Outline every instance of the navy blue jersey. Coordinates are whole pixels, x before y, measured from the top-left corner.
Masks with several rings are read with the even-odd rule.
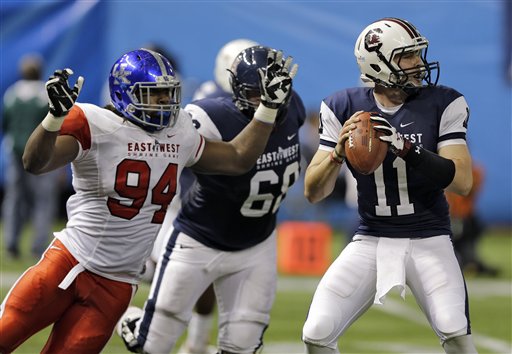
[[[231,92],[227,92],[222,89],[215,81],[205,81],[194,93],[193,100],[191,103],[198,100],[206,98],[226,97],[232,99],[233,95]],[[195,179],[195,175],[193,173],[189,168],[185,168],[182,173],[180,179],[180,198],[182,198],[184,193],[190,188]]]
[[[360,217],[359,234],[396,238],[427,237],[444,234],[451,234],[448,205],[443,190],[433,184],[419,172],[411,167],[402,159],[389,152],[383,163],[373,174],[361,175],[346,162],[357,181],[358,207]],[[442,86],[422,88],[418,94],[409,99],[395,112],[387,110],[376,103],[372,88],[362,87],[339,91],[325,99],[322,103],[320,113],[321,122],[320,131],[320,149],[329,151],[334,148],[340,131],[344,122],[357,111],[379,112],[401,133],[412,142],[426,149],[436,153],[440,147],[455,144],[465,144],[467,123],[469,116],[469,109],[463,96],[453,89]]]
[[[276,213],[289,188],[299,177],[300,150],[298,132],[305,119],[305,109],[298,95],[294,94],[292,98],[285,118],[278,122],[263,153],[258,159],[256,164],[248,173],[238,176],[197,174],[195,182],[183,196],[182,207],[174,223],[174,227],[179,231],[183,232],[200,242],[212,248],[229,251],[246,249],[263,241],[273,232],[276,224]],[[220,97],[199,100],[184,107],[192,116],[197,129],[208,139],[230,141],[248,124],[249,120],[236,107],[231,98]]]

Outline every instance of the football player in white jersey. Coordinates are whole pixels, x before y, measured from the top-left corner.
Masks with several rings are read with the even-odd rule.
[[[129,304],[169,204],[174,196],[182,169],[187,165],[198,171],[232,175],[243,174],[251,168],[265,147],[280,107],[291,93],[292,80],[297,70],[290,57],[283,59],[282,52],[272,52],[268,57],[268,67],[260,75],[261,101],[252,120],[241,133],[228,142],[205,140],[193,126],[190,115],[180,108],[180,84],[169,61],[157,52],[141,49],[126,53],[113,64],[109,80],[111,97],[115,112],[89,104],[76,102],[84,80],[80,76],[72,89],[68,84],[68,78],[73,72],[69,69],[57,70],[46,84],[50,111],[28,140],[23,157],[24,169],[35,174],[45,173],[72,162],[74,195],[67,202],[68,222],[63,230],[55,233],[55,238],[38,263],[23,274],[8,293],[0,308],[0,353],[9,353],[38,331],[53,324],[53,329],[42,353],[99,353],[110,338],[116,323]]]
[[[390,148],[384,161],[374,172],[368,175],[360,174],[347,164],[357,182],[360,224],[352,240],[328,269],[317,287],[303,330],[303,337],[308,353],[339,353],[338,340],[355,320],[368,310],[373,303],[382,304],[391,289],[398,288],[403,297],[407,285],[439,338],[446,353],[476,353],[471,334],[467,293],[463,276],[450,239],[451,233],[448,205],[443,192],[444,188],[465,196],[472,186],[471,159],[466,143],[469,110],[463,95],[448,87],[437,85],[439,71],[437,62],[428,62],[426,56],[428,41],[407,21],[395,18],[385,18],[369,25],[361,33],[355,44],[355,55],[364,81],[373,83],[372,87],[361,87],[342,90],[324,99],[321,105],[320,145],[305,173],[305,196],[313,203],[326,198],[332,191],[341,166],[345,161],[344,144],[362,111],[374,112],[371,119],[379,123],[376,129],[385,133],[379,138],[388,143]]]
[[[144,311],[131,306],[118,326],[118,332],[131,352],[170,353],[191,317],[194,304],[203,291],[213,283],[217,300],[219,316],[218,347],[219,353],[254,353],[262,346],[264,332],[268,325],[277,283],[276,250],[276,215],[289,187],[298,179],[300,156],[298,132],[305,119],[305,109],[299,96],[293,91],[287,104],[281,107],[274,130],[263,153],[250,171],[240,176],[231,176],[196,174],[196,179],[183,198],[181,209],[173,223],[161,231],[165,233],[165,241]],[[244,50],[237,56],[231,69],[233,97],[208,98],[192,102],[184,108],[190,113],[199,132],[209,139],[228,141],[249,123],[259,102],[258,70],[265,70],[267,56],[272,49],[262,46],[255,46]]]

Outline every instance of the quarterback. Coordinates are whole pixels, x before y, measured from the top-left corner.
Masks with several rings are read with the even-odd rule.
[[[476,353],[471,336],[468,301],[464,279],[458,264],[450,238],[451,232],[448,207],[443,190],[447,189],[459,194],[467,194],[472,187],[471,159],[466,143],[466,138],[469,110],[464,96],[452,88],[438,85],[439,63],[427,61],[428,41],[407,21],[395,18],[385,18],[369,25],[361,33],[355,44],[355,53],[362,80],[373,85],[341,90],[323,100],[321,104],[320,146],[307,169],[305,179],[305,194],[310,202],[320,201],[332,192],[337,175],[346,155],[344,144],[362,112],[374,112],[372,119],[379,124],[374,128],[385,133],[379,138],[389,144],[389,150],[384,161],[373,173],[366,175],[360,174],[347,163],[357,181],[358,201],[360,224],[353,239],[329,268],[317,287],[303,330],[303,337],[308,353],[338,353],[338,340],[355,320],[365,313],[373,303],[383,304],[387,293],[395,287],[405,295],[405,286],[409,287],[447,353]]]

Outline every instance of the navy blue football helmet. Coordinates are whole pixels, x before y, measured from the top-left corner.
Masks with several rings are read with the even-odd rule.
[[[110,95],[113,106],[127,119],[148,131],[156,131],[175,124],[179,112],[181,101],[181,85],[168,59],[156,52],[144,48],[126,53],[114,63],[109,76]],[[157,104],[150,102],[150,96],[155,94],[162,95],[163,91],[168,98]]]
[[[235,103],[238,109],[248,116],[253,115],[257,106],[249,98],[260,97],[260,81],[258,73],[258,69],[262,68],[265,69],[267,65],[267,55],[270,48],[262,46],[253,46],[241,51],[236,57],[231,67],[230,74],[230,82]]]
[[[258,104],[250,101],[250,99],[256,97],[260,97],[260,81],[258,73],[258,69],[262,68],[266,71],[268,51],[276,51],[268,47],[258,45],[245,49],[238,54],[233,63],[230,72],[230,83],[232,88],[234,101],[238,109],[246,116],[252,119]],[[280,108],[277,119],[284,116],[291,96],[290,94],[285,102]]]

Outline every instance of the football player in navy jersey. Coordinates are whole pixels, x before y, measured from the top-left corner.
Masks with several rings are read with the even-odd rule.
[[[252,353],[262,346],[263,334],[269,323],[271,307],[275,296],[277,280],[276,253],[276,213],[290,186],[298,179],[300,156],[298,131],[305,119],[305,109],[298,95],[292,91],[287,105],[280,108],[274,130],[265,150],[250,172],[240,176],[224,176],[197,173],[195,182],[183,198],[181,209],[172,226],[167,230],[166,247],[159,260],[150,293],[143,310],[131,307],[124,315],[119,330],[128,349],[134,352],[169,353],[185,329],[197,299],[210,284],[214,284],[219,314],[218,353]],[[186,108],[200,133],[213,140],[229,140],[248,124],[260,99],[259,73],[264,73],[268,53],[275,50],[262,46],[254,46],[241,52],[233,62],[231,80],[233,98],[220,97],[203,99],[189,104]]]
[[[187,337],[178,352],[184,354],[206,354],[214,349],[209,345],[211,329],[213,325],[215,304],[216,300],[212,283],[199,298],[196,304],[187,329]],[[230,82],[230,71],[232,63],[241,51],[260,44],[248,39],[241,38],[228,41],[219,51],[215,60],[214,76],[215,80],[206,81],[194,92],[193,101],[205,98],[226,97],[232,98],[233,94]],[[150,283],[152,281],[156,265],[165,245],[163,245],[168,229],[172,224],[181,206],[181,195],[176,195],[168,209],[161,229],[157,236],[151,255],[146,262],[146,269],[143,279]],[[180,178],[180,188],[181,192],[187,191],[195,180],[195,174],[189,169],[185,167]]]
[[[369,25],[362,31],[355,44],[355,54],[363,81],[373,83],[373,87],[360,87],[338,91],[321,102],[320,142],[319,148],[307,169],[305,179],[305,195],[309,201],[315,203],[325,198],[332,192],[340,167],[345,161],[344,144],[363,111],[374,112],[372,119],[380,124],[375,128],[385,133],[380,139],[388,143],[390,150],[381,166],[368,176],[358,173],[346,162],[357,181],[360,224],[353,239],[330,267],[318,285],[303,330],[303,337],[308,353],[339,353],[337,342],[353,322],[370,308],[373,303],[382,304],[391,289],[398,288],[403,297],[408,286],[441,342],[446,353],[477,353],[472,340],[465,283],[451,243],[451,231],[448,207],[443,190],[449,190],[465,196],[472,187],[471,160],[466,143],[466,134],[469,112],[466,101],[460,93],[448,87],[438,85],[439,63],[426,61],[428,42],[410,22],[395,18],[384,18]]]

